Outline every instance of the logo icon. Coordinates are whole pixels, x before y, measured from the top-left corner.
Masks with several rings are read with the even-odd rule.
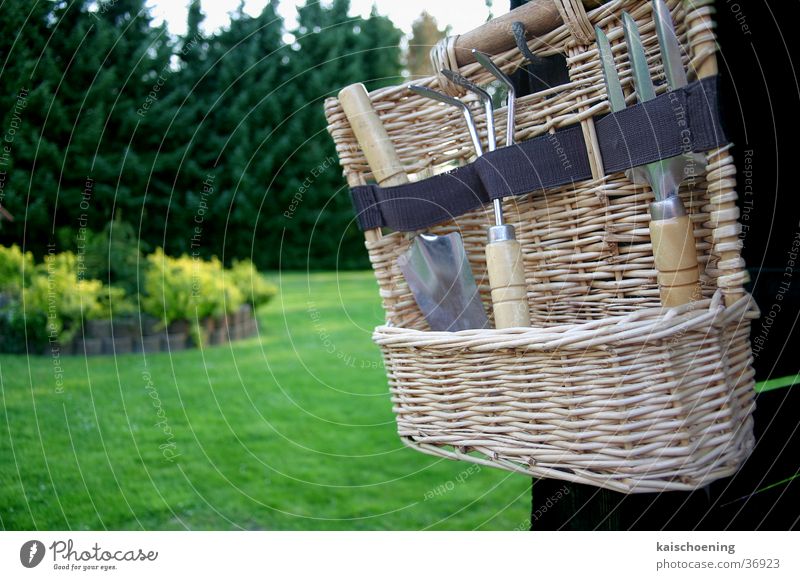
[[[45,547],[43,543],[37,540],[30,540],[23,544],[20,550],[20,560],[23,566],[27,568],[34,568],[42,561],[45,555]]]

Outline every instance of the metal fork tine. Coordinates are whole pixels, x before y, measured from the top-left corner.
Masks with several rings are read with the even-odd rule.
[[[623,23],[623,28],[627,46],[634,84],[639,102],[643,102],[651,100],[656,97],[654,86],[650,74],[647,58],[637,25],[630,13],[624,12],[622,17]]]
[[[624,95],[618,72],[616,66],[610,42],[607,36],[601,28],[595,27],[596,36],[601,63],[607,91],[607,97],[613,112],[619,111],[625,108],[626,104]]]
[[[449,69],[442,69],[440,72],[450,81],[468,90],[478,94],[483,98],[490,98],[489,94],[485,90],[469,80],[459,73]]]
[[[653,0],[653,17],[659,44],[665,75],[670,89],[674,90],[688,84],[688,79],[681,58],[682,49],[678,41],[673,22],[669,9],[663,0]]]
[[[683,176],[684,159],[679,155],[632,168],[629,177],[635,181],[643,177],[651,186],[656,200],[650,204],[651,221],[649,225],[662,305],[670,307],[692,302],[700,296],[699,278],[693,224],[678,193]],[[639,102],[650,101],[656,97],[646,55],[637,25],[629,13],[623,11],[622,20],[634,85]],[[664,14],[665,6],[660,4],[660,0],[654,0],[653,9],[664,65],[670,84],[681,76],[674,69],[680,65],[680,61],[675,59],[675,49],[679,49],[670,17]],[[606,90],[611,107],[614,112],[626,108],[609,41],[603,31],[596,27],[598,49],[606,84]]]
[[[483,152],[482,146],[475,125],[471,112],[468,106],[458,99],[429,88],[417,85],[409,85],[409,90],[424,97],[452,106],[456,107],[461,111],[467,125],[470,137],[477,156],[481,156]]]
[[[488,148],[490,152],[496,150],[496,139],[492,99],[488,92],[470,81],[462,75],[454,71],[447,69],[442,69],[440,72],[449,80],[475,94],[481,99],[484,107],[486,118],[487,128]]]
[[[514,144],[516,91],[514,84],[510,77],[499,68],[488,55],[474,49],[472,53],[478,62],[505,86],[507,90],[506,101],[507,109],[506,142],[507,146]]]

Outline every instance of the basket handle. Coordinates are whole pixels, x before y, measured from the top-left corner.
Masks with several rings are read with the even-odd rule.
[[[373,105],[364,85],[359,82],[343,88],[338,95],[338,99],[355,135],[357,142],[362,149],[372,172],[379,185],[385,187],[405,184],[409,181],[395,148]],[[365,232],[366,241],[375,241],[381,238],[380,227]],[[348,184],[351,188],[360,185],[357,174],[348,174]]]
[[[455,37],[452,46],[452,56],[455,60],[456,69],[475,61],[471,51],[474,49],[493,56],[514,48],[516,44],[512,32],[512,24],[519,21],[523,24],[528,38],[540,37],[554,30],[564,22],[558,0],[531,0],[507,13],[497,17],[470,31]],[[585,8],[593,8],[599,6],[609,0],[578,0]],[[501,34],[505,30],[508,34]]]
[[[697,78],[701,79],[718,75],[718,65],[716,55],[716,41],[713,31],[713,23],[711,15],[701,10],[703,6],[711,3],[697,0],[685,0],[685,6],[688,11],[698,10],[699,17],[693,18],[689,25],[698,31],[695,33],[705,32],[705,39],[697,43],[693,48],[693,55],[705,55],[696,69]],[[737,249],[724,249],[719,254],[720,262],[733,264],[742,263],[738,234],[719,241],[721,246],[733,246]],[[725,304],[729,307],[736,303],[745,293],[741,283],[734,288],[723,288]],[[738,210],[735,200],[727,200],[716,204],[713,211],[718,214],[738,214]],[[709,163],[716,163],[726,155],[726,148],[709,151],[708,157]],[[749,276],[745,273],[744,283],[749,280]]]

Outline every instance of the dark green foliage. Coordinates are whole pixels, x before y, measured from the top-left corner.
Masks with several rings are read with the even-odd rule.
[[[106,265],[110,243],[114,252],[130,244],[164,248],[169,255],[219,256],[228,265],[236,258],[251,258],[259,268],[352,268],[367,266],[361,235],[352,224],[353,212],[322,112],[323,100],[348,83],[366,81],[370,89],[400,81],[400,32],[388,20],[373,14],[368,19],[348,17],[349,1],[337,0],[326,6],[313,1],[299,10],[295,42],[284,44],[287,33],[271,2],[257,18],[237,11],[229,26],[213,36],[202,35],[200,2],[191,3],[185,38],[171,38],[163,27],[153,27],[143,0],[119,0],[96,3],[86,0],[5,4],[0,9],[0,57],[7,61],[0,75],[0,114],[4,131],[14,117],[19,127],[6,165],[0,202],[18,219],[0,229],[0,243],[18,243],[41,258],[49,242],[79,254],[93,231],[101,231],[115,214],[123,217],[111,236],[100,234],[90,253],[104,245]],[[112,265],[101,277],[130,287],[132,277]],[[133,253],[123,253],[120,268],[126,269]],[[24,109],[16,106],[25,89]]]
[[[27,105],[21,115],[20,128],[12,145],[13,167],[9,173],[5,204],[19,219],[3,231],[4,241],[21,241],[23,227],[26,233],[25,246],[41,257],[47,242],[55,239],[55,229],[70,228],[76,237],[84,230],[100,230],[111,216],[115,203],[131,207],[130,215],[139,215],[135,203],[147,173],[129,154],[128,145],[136,124],[136,109],[146,93],[145,79],[167,64],[172,50],[164,29],[151,27],[144,0],[118,0],[101,4],[95,13],[89,11],[90,1],[81,1],[37,3],[49,7],[49,13],[39,13],[40,23],[30,29],[31,41],[24,38],[29,32],[28,24],[13,32],[4,30],[2,36],[20,35],[18,45],[26,45],[29,54],[17,54],[17,44],[8,60],[27,62],[22,74],[8,78],[2,74],[3,111],[14,105],[13,95],[23,88],[29,90]]]
[[[100,280],[105,284],[123,288],[127,295],[135,296],[138,292],[144,262],[137,234],[132,225],[122,220],[119,214],[116,219],[109,222],[100,233],[92,235],[85,245],[84,261],[85,273],[87,278]]]
[[[16,298],[0,294],[0,353],[7,353],[20,354],[30,352],[38,354],[42,352],[48,342],[47,315],[45,311],[39,310],[23,311]]]

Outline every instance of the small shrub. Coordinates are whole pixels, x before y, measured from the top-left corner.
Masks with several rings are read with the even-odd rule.
[[[141,271],[146,266],[139,250],[140,241],[134,228],[130,223],[122,221],[118,212],[117,219],[109,222],[101,232],[90,236],[86,244],[84,259],[86,277],[100,280],[106,284],[123,288],[128,295],[137,294]]]
[[[142,307],[145,312],[161,320],[164,326],[179,320],[188,320],[193,322],[193,338],[199,341],[201,335],[197,325],[198,321],[210,316],[219,316],[236,311],[244,302],[244,296],[237,286],[229,280],[223,279],[223,268],[221,262],[216,258],[206,261],[185,255],[175,259],[168,256],[159,248],[147,258],[148,266],[144,276],[144,289],[146,293],[142,300]]]
[[[63,343],[68,342],[80,328],[83,320],[102,318],[105,314],[101,297],[104,290],[103,284],[98,280],[90,280],[78,279],[77,258],[72,252],[46,255],[44,262],[36,266],[35,271],[28,286],[24,290],[24,305],[27,312],[46,312],[49,335],[57,332],[59,341]]]
[[[26,281],[29,281],[34,269],[34,262],[32,254],[29,252],[23,253],[16,244],[10,247],[0,246],[0,292],[5,292],[14,295],[19,295]]]
[[[0,304],[0,352],[19,354],[28,352],[28,344],[35,352],[41,352],[49,340],[47,314],[42,311],[29,309],[24,313],[19,299],[10,299]],[[58,321],[54,321],[55,337],[61,329],[58,325]]]
[[[226,279],[231,281],[240,291],[244,297],[245,301],[255,308],[263,305],[269,302],[277,293],[277,287],[268,281],[263,275],[259,273],[252,261],[248,259],[234,261],[232,266],[226,275]]]
[[[198,304],[198,310],[208,316],[219,316],[237,311],[245,302],[244,295],[236,284],[225,276],[223,266],[219,258],[213,257],[207,261],[191,258],[195,264],[195,271],[202,272],[200,277],[202,281],[199,293],[196,297]]]
[[[109,286],[87,276],[97,271],[92,270],[71,251],[47,255],[42,263],[36,265],[30,253],[24,253],[16,246],[0,247],[0,352],[25,352],[28,345],[41,351],[50,339],[66,344],[79,332],[84,321],[136,314],[136,307],[122,286]],[[203,260],[184,255],[178,258],[169,257],[159,248],[145,260],[146,268],[143,278],[142,310],[160,320],[162,328],[176,321],[192,321],[192,336],[198,344],[202,342],[199,322],[208,317],[217,317],[235,312],[246,302],[256,307],[266,304],[278,290],[260,274],[250,260],[236,261],[231,269],[225,270],[219,259]],[[126,277],[115,276],[113,268],[106,272],[114,282],[122,282]],[[136,279],[131,270],[120,269],[126,272],[128,284]]]
[[[114,317],[133,316],[137,311],[137,307],[128,297],[124,288],[104,285],[98,297],[99,303],[99,307],[97,311],[97,318],[104,319],[108,319]]]

